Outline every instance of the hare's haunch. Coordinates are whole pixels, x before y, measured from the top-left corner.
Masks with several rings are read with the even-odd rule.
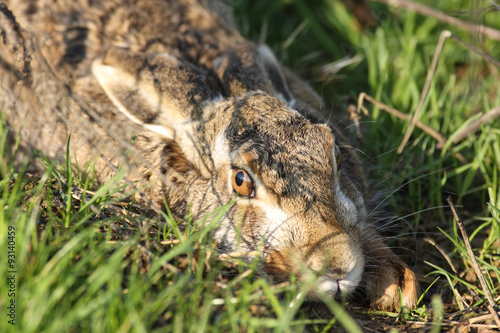
[[[382,309],[397,309],[401,304],[411,307],[416,303],[418,286],[413,272],[384,244],[373,223],[375,203],[370,193],[361,163],[334,120],[329,124],[321,115],[322,101],[311,88],[278,62],[268,47],[255,45],[242,37],[235,28],[230,12],[220,2],[185,0],[170,1],[132,0],[88,1],[84,0],[6,1],[14,16],[0,13],[0,31],[4,45],[0,49],[0,105],[11,127],[23,135],[25,152],[36,149],[55,159],[62,159],[68,136],[72,132],[71,149],[80,165],[95,161],[99,179],[106,182],[112,172],[101,159],[94,159],[97,152],[128,169],[128,175],[155,205],[164,206],[165,200],[176,217],[181,218],[191,213],[200,218],[234,199],[234,204],[220,221],[214,235],[221,250],[262,251],[261,269],[276,281],[288,279],[291,273],[303,279],[308,271],[321,274],[316,291],[338,298],[344,294],[366,295],[372,306]],[[354,293],[359,287],[364,293]]]

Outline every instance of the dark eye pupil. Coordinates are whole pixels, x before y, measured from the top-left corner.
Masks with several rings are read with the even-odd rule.
[[[245,177],[244,173],[240,171],[240,172],[237,173],[235,177],[235,183],[238,185],[236,186],[241,186],[243,184]]]

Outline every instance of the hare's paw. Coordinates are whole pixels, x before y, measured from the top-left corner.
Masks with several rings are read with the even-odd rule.
[[[385,262],[386,267],[379,267],[368,274],[367,294],[371,307],[385,311],[399,310],[400,306],[405,306],[411,308],[415,306],[418,300],[419,292],[419,287],[418,282],[413,271],[410,270],[407,265],[395,256]]]

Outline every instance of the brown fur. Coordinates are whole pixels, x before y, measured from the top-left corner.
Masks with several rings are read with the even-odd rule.
[[[71,147],[80,165],[96,160],[99,180],[106,181],[113,174],[102,159],[96,159],[96,153],[101,153],[115,163],[128,168],[128,177],[139,182],[141,190],[159,207],[166,201],[176,217],[183,218],[191,211],[197,218],[232,200],[236,202],[222,219],[214,235],[222,250],[262,250],[262,270],[277,280],[287,279],[291,272],[305,279],[309,272],[320,275],[319,290],[338,298],[362,285],[372,306],[382,309],[399,308],[399,287],[402,294],[402,304],[410,307],[416,304],[418,286],[414,274],[383,242],[373,225],[373,205],[363,166],[341,131],[321,118],[322,100],[308,85],[278,63],[269,49],[246,41],[235,29],[232,16],[222,4],[212,1],[127,1],[8,1],[20,25],[4,12],[0,16],[0,29],[6,46],[0,49],[0,74],[2,78],[0,104],[13,131],[22,131],[24,153],[35,147],[53,159],[62,159],[68,135],[72,132]],[[235,169],[245,169],[253,181],[255,197],[237,197],[230,183]],[[336,145],[341,151],[341,163],[337,166]]]

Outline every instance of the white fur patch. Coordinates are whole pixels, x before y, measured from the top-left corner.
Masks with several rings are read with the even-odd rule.
[[[340,209],[342,210],[341,215],[347,217],[347,221],[348,225],[354,225],[358,219],[358,210],[352,200],[343,193],[337,181],[335,187],[335,191],[336,197],[340,205]]]
[[[210,99],[210,103],[216,103],[221,101],[224,100],[224,96],[223,95],[219,93],[217,96],[215,96],[211,101]]]
[[[224,132],[220,132],[217,136],[214,141],[212,157],[217,170],[225,165],[230,165],[230,155],[228,142]]]
[[[335,296],[337,292],[339,287],[339,283],[334,279],[329,278],[325,276],[320,276],[318,279],[317,291],[320,293],[323,293],[328,295]]]
[[[274,96],[279,99],[290,107],[291,110],[298,114],[301,114],[296,110],[294,109],[295,103],[296,105],[296,100],[293,98],[289,100],[285,98],[283,94],[279,93],[278,93]]]
[[[352,224],[359,220],[359,218],[362,218],[366,217],[366,211],[363,196],[356,188],[355,203],[341,191],[339,184],[337,179],[335,182],[335,192],[338,199],[342,207],[343,213],[348,214],[349,218],[348,224]],[[335,153],[335,147],[331,152],[334,164],[334,177],[338,177],[338,172],[337,157]]]
[[[277,204],[273,204],[273,200],[269,198],[264,188],[260,187],[260,189],[256,183],[256,190],[258,198],[249,199],[247,198],[237,198],[237,204],[243,208],[247,204],[259,208],[266,216],[262,218],[265,223],[259,223],[255,231],[260,237],[261,244],[272,249],[280,248],[290,242],[290,237],[293,233],[291,230],[291,219],[283,210],[279,208]]]
[[[265,240],[268,244],[276,246],[277,244],[275,242],[283,244],[283,241],[286,241],[285,237],[283,237],[286,233],[285,228],[288,223],[289,218],[281,209],[273,207],[269,207],[268,205],[262,205],[266,215],[267,221],[270,222],[265,230],[265,235],[271,236],[269,240]]]
[[[340,288],[341,292],[350,292],[354,290],[359,284],[361,280],[364,266],[364,262],[362,261],[358,258],[354,267],[346,276],[345,278],[340,280],[339,283]]]

